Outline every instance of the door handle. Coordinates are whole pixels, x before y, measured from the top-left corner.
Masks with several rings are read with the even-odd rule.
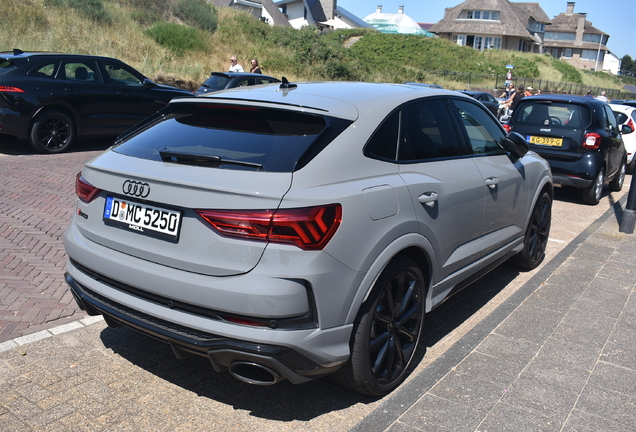
[[[128,96],[128,94],[124,92],[117,92],[116,94],[119,96]]]
[[[64,88],[64,91],[74,93],[78,92],[77,91],[76,89],[72,87],[67,87],[69,88]]]
[[[497,177],[490,177],[486,179],[485,180],[485,184],[492,189],[493,189],[498,185],[498,181]]]
[[[419,202],[426,205],[430,207],[434,207],[435,203],[436,202],[438,198],[438,194],[436,192],[432,191],[428,191],[419,196],[418,199]]]

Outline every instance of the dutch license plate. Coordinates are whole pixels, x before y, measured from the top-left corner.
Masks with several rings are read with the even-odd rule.
[[[554,138],[535,136],[529,136],[527,141],[531,144],[545,145],[550,146],[562,146],[563,140],[564,139],[558,138]]]
[[[114,197],[108,196],[106,200],[103,216],[104,220],[129,230],[159,238],[170,239],[176,240],[178,234],[181,221],[181,212],[139,203]]]

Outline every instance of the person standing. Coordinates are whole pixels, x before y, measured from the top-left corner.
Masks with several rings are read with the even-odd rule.
[[[525,94],[525,96],[532,96],[533,94],[532,92],[533,88],[531,87],[527,87]]]
[[[595,98],[604,102],[608,102],[608,98],[606,96],[606,92],[602,90],[600,95]]]
[[[525,96],[525,89],[523,85],[520,85],[518,89],[512,98],[509,109],[513,112],[515,110],[518,104]]]
[[[244,71],[243,67],[239,64],[236,56],[231,56],[230,60],[231,64],[230,65],[229,72],[244,72]]]
[[[258,62],[256,58],[253,58],[250,62],[251,64],[250,73],[262,74],[261,70],[259,66]]]

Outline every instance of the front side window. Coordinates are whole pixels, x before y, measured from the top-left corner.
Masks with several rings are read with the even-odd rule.
[[[140,87],[143,86],[143,81],[145,77],[130,68],[118,63],[104,63],[104,68],[111,84],[126,86]]]
[[[460,100],[453,100],[465,128],[473,153],[479,155],[484,155],[506,154],[505,150],[497,144],[506,137],[504,133],[488,113],[479,106],[469,102]]]
[[[399,146],[398,153],[400,161],[405,162],[423,161],[461,156],[466,154],[458,139],[450,115],[442,99],[418,102],[405,106],[402,111]]]
[[[615,116],[611,109],[608,105],[604,105],[605,117],[606,118],[605,123],[606,123],[605,127],[608,132],[611,132],[618,131],[618,124]]]

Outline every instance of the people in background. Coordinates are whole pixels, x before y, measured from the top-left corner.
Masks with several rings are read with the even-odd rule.
[[[243,67],[239,64],[236,56],[231,56],[230,60],[231,64],[230,65],[229,72],[244,72],[244,71]]]
[[[250,61],[251,65],[250,71],[251,73],[262,74],[259,64],[256,58],[254,58]]]
[[[608,98],[606,96],[606,92],[602,90],[600,95],[595,98],[604,102],[608,102]]]
[[[588,90],[585,96],[586,97],[590,98],[594,98],[594,97],[591,90]]]
[[[532,96],[533,94],[532,92],[533,88],[531,87],[527,87],[526,91],[525,92],[525,96]]]

